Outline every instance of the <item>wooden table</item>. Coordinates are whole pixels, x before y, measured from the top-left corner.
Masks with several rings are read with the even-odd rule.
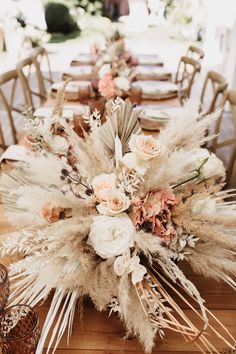
[[[140,344],[136,339],[128,340],[122,340],[125,332],[116,314],[108,318],[108,313],[101,313],[95,310],[92,304],[87,301],[85,305],[84,312],[83,329],[79,319],[79,314],[75,315],[73,335],[71,339],[69,349],[67,346],[66,339],[66,335],[64,335],[56,352],[62,354],[139,354],[144,353]],[[184,265],[185,272],[198,288],[203,298],[205,298],[207,307],[213,312],[232,333],[236,338],[236,303],[234,291],[226,285],[192,274],[188,266]],[[199,353],[196,349],[193,343],[186,343],[184,339],[179,335],[172,332],[166,331],[166,335],[164,341],[157,338],[157,342],[153,353],[164,354]],[[4,213],[3,206],[0,204],[0,248],[3,234],[9,232],[13,229],[6,220]],[[50,298],[43,305],[37,308],[41,325],[43,324],[50,304]],[[173,106],[180,106],[177,99],[170,100],[146,102],[143,103],[167,104]],[[218,339],[213,337],[212,343],[221,351],[225,347],[220,344]],[[44,106],[51,106],[54,101],[50,97]],[[190,318],[197,318],[191,311],[186,310]],[[3,258],[0,263],[9,264],[9,258]],[[181,307],[184,309],[185,305],[181,303]]]

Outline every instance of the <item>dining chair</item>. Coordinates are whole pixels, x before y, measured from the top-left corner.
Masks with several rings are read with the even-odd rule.
[[[186,99],[190,97],[191,91],[197,75],[201,70],[201,64],[197,61],[191,58],[184,56],[180,58],[180,60],[175,78],[175,83],[179,88],[179,99],[182,104]]]
[[[222,108],[227,106],[227,110],[225,109],[219,117],[216,122],[214,132],[214,137],[210,146],[209,150],[215,153],[217,153],[220,149],[227,148],[227,155],[228,157],[226,173],[227,179],[227,185],[232,179],[232,175],[236,159],[236,91],[232,90],[225,91],[222,101]],[[234,185],[236,188],[236,173],[234,177],[235,178]],[[229,137],[229,132],[232,132],[231,137]],[[231,122],[228,122],[230,118]],[[223,122],[224,119],[224,124],[222,124]]]
[[[209,114],[214,112],[217,108],[221,108],[222,104],[222,99],[226,91],[228,84],[226,80],[223,76],[218,73],[214,71],[209,71],[206,76],[204,82],[200,97],[200,112],[205,114]]]
[[[9,125],[13,143],[17,143],[17,134],[16,121],[14,121],[13,112],[20,113],[22,114],[25,109],[24,102],[25,93],[22,92],[23,96],[23,102],[19,100],[18,82],[19,80],[18,75],[16,70],[12,70],[4,73],[0,75],[0,100],[3,108],[6,113],[7,121],[8,119],[7,125]],[[5,146],[5,140],[3,137],[3,132],[1,129],[0,136],[0,140],[2,140]],[[4,122],[1,123],[5,128]]]
[[[3,134],[2,127],[0,124],[0,150],[5,150],[7,148]]]
[[[36,69],[36,72],[39,84],[40,94],[45,100],[47,97],[47,84],[48,82],[51,86],[54,82],[48,53],[46,49],[42,47],[38,47],[34,49],[33,50],[31,56]],[[46,72],[45,70],[46,67]]]
[[[203,59],[205,55],[204,51],[201,48],[193,46],[189,46],[187,51],[186,56],[195,60],[199,61]]]
[[[42,105],[45,100],[45,96],[43,93],[43,85],[41,76],[38,71],[36,65],[35,67],[35,62],[31,56],[29,56],[18,63],[16,67],[18,76],[19,76],[24,93],[26,106],[34,111],[35,109],[35,105],[33,97],[37,97],[40,101],[40,105],[41,103]]]

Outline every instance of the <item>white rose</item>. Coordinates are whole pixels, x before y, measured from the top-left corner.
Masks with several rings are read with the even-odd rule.
[[[132,222],[125,212],[114,217],[108,216],[96,216],[94,217],[90,228],[90,232],[87,243],[93,247],[95,252],[102,258],[105,259],[115,256],[121,255],[127,249],[134,246],[135,229]]]
[[[130,80],[125,77],[116,77],[114,80],[115,86],[119,89],[124,91],[128,91],[130,88]]]
[[[197,214],[199,215],[203,214],[208,215],[212,214],[211,215],[216,213],[216,201],[213,197],[212,199],[210,196],[203,199],[199,200],[198,200],[191,206],[191,210],[193,214]]]
[[[129,145],[131,152],[132,152],[139,158],[146,161],[154,158],[161,157],[163,154],[163,149],[161,145],[157,140],[150,136],[140,135],[135,135],[133,134],[130,140]]]
[[[102,65],[102,66],[99,71],[99,78],[102,78],[103,76],[111,71],[111,65],[109,64],[106,64]]]
[[[58,135],[54,136],[53,136],[50,142],[50,145],[53,151],[60,154],[65,154],[67,152],[68,148],[68,143],[66,139]]]
[[[106,202],[108,198],[109,194],[110,191],[114,189],[115,189],[116,179],[115,174],[113,173],[111,174],[101,174],[97,176],[92,180],[91,184],[93,188],[95,196],[98,202]]]
[[[124,155],[120,162],[121,162],[126,169],[131,170],[135,170],[138,174],[143,175],[145,174],[148,168],[148,167],[145,161],[140,159],[133,153],[128,153]]]
[[[210,178],[215,176],[218,177],[224,177],[226,173],[225,168],[222,161],[218,158],[217,158],[215,154],[212,153],[209,158],[205,165],[203,167],[203,174],[205,178]]]
[[[224,177],[225,175],[225,168],[222,161],[221,160],[217,158],[215,154],[211,153],[206,149],[204,149],[200,148],[200,149],[195,150],[193,155],[190,159],[189,168],[189,170],[193,170],[199,168],[199,167],[204,160],[204,159],[208,158],[207,162],[203,165],[202,170],[203,175],[206,179],[214,177]]]
[[[113,190],[109,192],[107,201],[104,203],[98,204],[97,209],[100,214],[114,216],[121,213],[129,208],[130,204],[130,200],[129,199],[124,193],[117,189],[118,190]]]

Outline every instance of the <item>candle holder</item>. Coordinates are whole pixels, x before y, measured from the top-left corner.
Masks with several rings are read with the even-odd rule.
[[[35,353],[40,336],[39,321],[38,316],[35,310],[29,306],[25,305],[16,305],[8,308],[1,313],[0,318],[0,341],[2,345],[2,354],[35,354]]]
[[[0,313],[3,311],[7,303],[9,295],[9,283],[8,272],[5,266],[1,264],[0,265]]]

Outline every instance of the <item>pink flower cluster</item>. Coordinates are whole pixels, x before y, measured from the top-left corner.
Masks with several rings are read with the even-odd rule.
[[[172,218],[171,220],[172,213],[177,205],[179,204],[179,199],[171,192],[164,189],[159,190],[148,193],[144,199],[137,198],[132,202],[133,206],[133,210],[129,215],[134,224],[138,228],[142,228],[147,230],[164,239],[168,243],[176,235],[176,231],[172,223]]]
[[[111,73],[107,73],[99,80],[98,87],[99,91],[103,97],[105,97],[108,99],[112,98],[115,96],[116,92],[115,88],[115,84],[113,80],[113,77]]]

